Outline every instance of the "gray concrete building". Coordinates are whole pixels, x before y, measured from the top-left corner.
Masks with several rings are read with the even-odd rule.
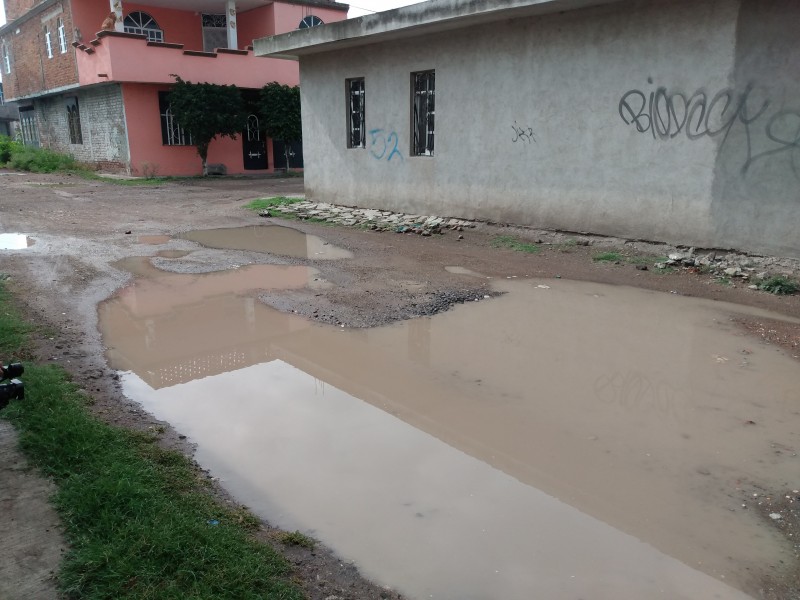
[[[255,54],[298,59],[300,63],[307,196],[344,204],[446,216],[487,219],[571,231],[580,231],[712,248],[723,248],[800,257],[800,39],[796,34],[800,16],[800,2],[787,0],[432,0],[417,5],[255,41]]]

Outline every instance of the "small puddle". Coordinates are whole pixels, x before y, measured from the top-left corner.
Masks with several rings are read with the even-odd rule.
[[[482,274],[460,266],[446,266],[445,269],[448,272],[454,274],[458,274],[470,276],[480,278],[489,278]]]
[[[0,234],[0,250],[7,250],[24,249],[31,246],[36,242],[32,239],[24,234],[10,233]]]
[[[352,258],[352,253],[344,249],[335,246],[316,236],[306,234],[293,228],[275,225],[266,225],[191,231],[179,236],[211,248],[262,252],[294,257],[325,260]]]
[[[158,418],[168,421],[197,444],[197,458],[241,501],[278,526],[315,535],[372,578],[413,598],[589,598],[601,600],[749,598],[739,590],[792,555],[791,546],[751,510],[741,509],[742,488],[780,489],[797,478],[800,382],[797,365],[783,353],[740,334],[723,311],[765,313],[727,304],[621,287],[558,280],[502,281],[496,289],[508,293],[489,302],[470,303],[440,315],[367,330],[332,328],[266,307],[253,298],[253,288],[301,287],[314,281],[312,269],[263,265],[207,275],[165,275],[139,280],[99,307],[100,324],[112,366],[122,370],[124,392]]]
[[[170,236],[164,235],[142,235],[137,237],[137,241],[142,244],[155,245],[160,245],[168,243],[171,239]]]

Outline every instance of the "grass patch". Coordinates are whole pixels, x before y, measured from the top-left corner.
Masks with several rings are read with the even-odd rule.
[[[15,169],[38,173],[51,173],[57,171],[66,171],[78,169],[80,165],[72,156],[60,153],[44,148],[37,148],[12,142],[10,151],[10,155],[6,161],[6,166]]]
[[[624,257],[621,253],[615,252],[605,252],[603,253],[596,254],[592,257],[595,262],[620,262],[624,261]]]
[[[58,575],[59,587],[66,598],[210,599],[259,598],[292,600],[302,598],[300,590],[288,581],[289,565],[276,551],[249,538],[248,531],[258,522],[243,509],[231,510],[220,505],[205,491],[207,484],[182,454],[158,447],[156,435],[112,427],[93,417],[86,409],[87,400],[59,366],[25,364],[26,398],[12,403],[0,413],[20,431],[20,444],[31,462],[56,483],[58,490],[52,500],[62,519],[70,549],[65,556]],[[7,358],[24,356],[31,327],[18,319],[4,286],[0,282],[0,349]]]
[[[800,285],[797,281],[785,276],[777,275],[764,280],[758,284],[759,289],[778,295],[789,295],[797,293],[800,289]]]
[[[244,206],[244,208],[255,211],[262,211],[273,207],[287,205],[297,203],[303,201],[303,198],[295,198],[280,196],[279,197],[261,198],[253,200]]]
[[[733,285],[733,282],[731,278],[727,276],[717,276],[715,279],[716,283],[717,283],[724,286],[729,287]]]
[[[287,545],[299,546],[310,549],[314,548],[316,544],[316,540],[298,531],[292,532],[282,532],[278,537],[279,541]]]
[[[506,235],[499,235],[492,240],[491,245],[494,248],[503,248],[531,254],[537,253],[541,250],[537,245],[521,241],[520,239],[514,236]]]

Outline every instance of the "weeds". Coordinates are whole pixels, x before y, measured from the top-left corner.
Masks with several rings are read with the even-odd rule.
[[[494,248],[503,248],[531,254],[539,253],[540,249],[537,245],[530,243],[524,242],[514,236],[506,235],[499,235],[492,240],[491,245]]]
[[[72,156],[52,151],[48,149],[26,146],[12,142],[9,159],[6,162],[9,167],[16,169],[38,173],[50,173],[56,171],[76,170],[79,166]]]
[[[87,400],[59,366],[25,364],[25,400],[12,402],[2,413],[20,431],[20,445],[31,461],[58,486],[53,502],[61,517],[70,548],[63,560],[58,577],[62,594],[68,598],[217,599],[260,598],[291,600],[302,598],[300,590],[288,581],[289,565],[276,551],[251,539],[247,534],[254,524],[254,517],[220,506],[205,490],[208,484],[184,455],[160,447],[153,433],[133,432],[105,424],[86,411]],[[24,356],[31,326],[18,319],[4,285],[0,282],[0,352],[7,358]]]
[[[244,206],[244,208],[255,211],[262,211],[272,207],[287,205],[297,203],[303,201],[303,198],[296,198],[280,196],[278,197],[262,198],[253,200]]]
[[[313,549],[317,542],[312,538],[298,531],[293,532],[283,532],[278,537],[281,542],[287,545],[292,545],[299,546],[310,549]]]
[[[778,295],[790,295],[800,291],[800,283],[788,277],[781,275],[777,275],[764,280],[758,284],[759,289]]]
[[[605,253],[600,253],[593,256],[593,260],[596,262],[621,262],[625,259],[622,254],[617,252],[603,252]]]

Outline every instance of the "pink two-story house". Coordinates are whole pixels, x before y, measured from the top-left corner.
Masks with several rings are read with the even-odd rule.
[[[108,169],[139,175],[192,175],[202,173],[201,162],[190,139],[171,114],[167,95],[176,74],[186,81],[237,85],[247,100],[255,102],[260,88],[271,80],[295,86],[299,80],[297,63],[254,57],[252,50],[253,39],[345,19],[348,5],[326,0],[144,0],[140,3],[115,0],[4,0],[8,23],[0,28],[0,67],[7,100],[19,102],[23,141],[72,154],[76,159]],[[208,164],[224,165],[224,171],[230,174],[269,172],[286,166],[283,151],[265,137],[254,109],[247,127],[237,139],[219,138],[210,145]]]

